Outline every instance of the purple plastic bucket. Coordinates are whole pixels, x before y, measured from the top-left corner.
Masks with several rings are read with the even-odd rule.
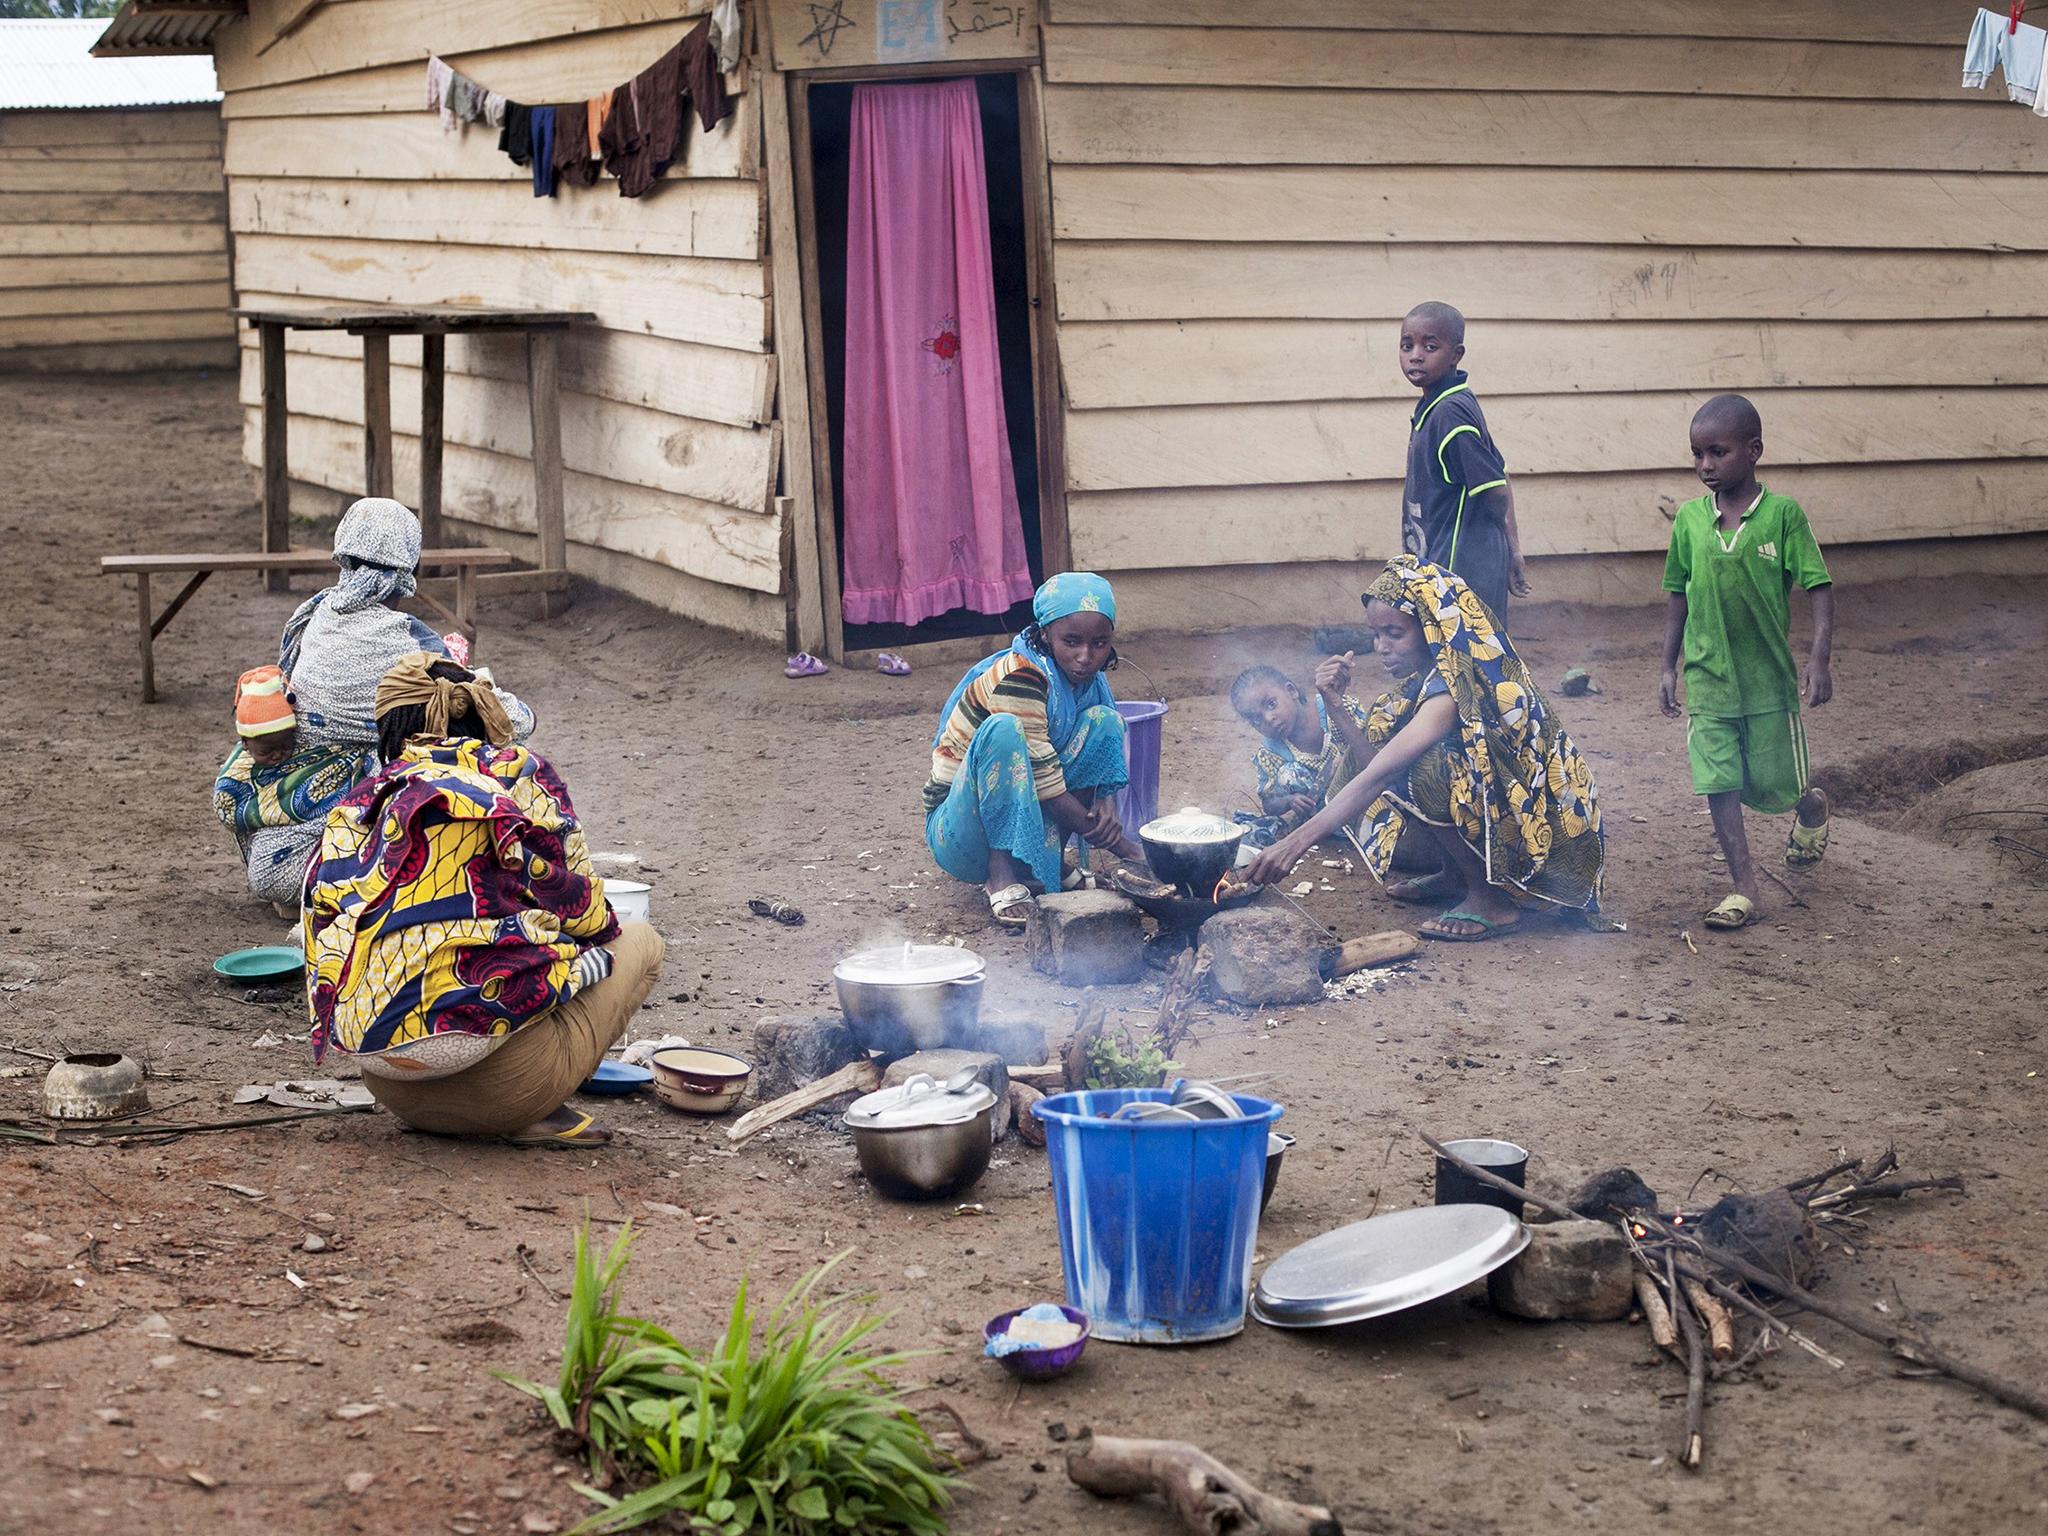
[[[1164,701],[1119,701],[1115,706],[1125,722],[1128,783],[1117,797],[1118,822],[1134,837],[1138,828],[1157,818],[1159,773],[1163,722],[1169,707]]]

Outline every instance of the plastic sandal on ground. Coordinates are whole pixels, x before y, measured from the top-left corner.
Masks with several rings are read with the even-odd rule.
[[[886,676],[901,677],[910,675],[912,670],[909,663],[898,654],[884,652],[877,657],[876,670]]]
[[[1703,922],[1707,927],[1719,930],[1735,930],[1746,926],[1756,915],[1755,905],[1750,899],[1739,894],[1731,894],[1704,916]]]
[[[785,676],[792,679],[812,677],[824,674],[829,670],[827,664],[805,652],[800,652],[789,657],[785,667]]]

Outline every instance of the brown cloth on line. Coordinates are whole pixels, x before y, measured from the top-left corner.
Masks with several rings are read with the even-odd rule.
[[[695,102],[700,127],[708,131],[733,113],[733,107],[717,65],[708,18],[692,30],[684,39],[615,94],[611,115],[600,135],[606,169],[619,178],[621,197],[643,197],[672,164],[682,157],[686,134],[685,99]]]
[[[679,45],[683,55],[683,87],[695,105],[701,129],[709,131],[731,114],[734,109],[725,90],[723,74],[719,71],[710,22],[706,17]]]
[[[587,131],[589,113],[585,103],[557,107],[552,162],[558,179],[572,185],[588,187],[595,184],[599,173],[599,165],[592,157]]]
[[[434,676],[429,668],[447,658],[420,651],[402,656],[376,685],[374,709],[377,719],[398,708],[416,704],[424,706],[424,735],[446,738],[451,718],[463,713],[463,700],[482,728],[487,740],[494,745],[507,745],[513,740],[514,728],[508,713],[490,683],[475,678],[465,683]]]
[[[623,178],[640,141],[639,116],[636,106],[638,80],[615,88],[612,107],[601,130],[598,144],[604,170],[616,178]],[[622,186],[622,195],[638,195],[626,192]]]

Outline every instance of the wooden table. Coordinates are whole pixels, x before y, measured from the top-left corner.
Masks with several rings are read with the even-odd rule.
[[[543,617],[553,617],[567,583],[559,397],[559,333],[571,324],[596,318],[591,312],[497,309],[435,305],[406,308],[382,306],[241,307],[232,313],[259,328],[263,425],[263,551],[275,555],[289,550],[289,490],[285,332],[289,330],[337,330],[362,337],[365,429],[365,496],[392,497],[394,485],[390,374],[390,337],[417,334],[422,340],[419,518],[423,544],[433,548],[442,542],[442,468],[444,437],[445,338],[451,333],[520,332],[525,338],[535,483],[539,581],[528,571],[474,579],[541,593]],[[270,565],[265,580],[272,590],[282,590],[287,568]]]
[[[334,558],[328,553],[310,551],[299,553],[188,553],[112,555],[101,558],[100,574],[134,574],[137,583],[143,703],[155,702],[153,642],[210,575],[218,571],[254,570],[279,573],[287,578],[292,572],[331,570]],[[512,566],[515,556],[498,547],[461,547],[423,550],[419,568],[453,568],[455,575],[455,604],[452,612],[423,589],[418,596],[470,639],[475,639],[475,590],[486,568]],[[152,614],[151,577],[157,573],[193,573],[160,615]]]

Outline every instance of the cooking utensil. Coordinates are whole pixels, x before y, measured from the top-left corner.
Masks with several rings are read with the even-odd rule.
[[[949,1092],[928,1074],[917,1073],[902,1084],[862,1096],[846,1112],[843,1123],[852,1132],[863,1173],[879,1192],[900,1199],[930,1199],[954,1194],[972,1185],[987,1168],[993,1143],[995,1094],[985,1083],[976,1082],[963,1091]]]
[[[605,879],[603,883],[604,895],[621,923],[650,921],[651,909],[651,886],[644,882],[626,879]]]
[[[1498,1207],[1519,1219],[1523,1212],[1523,1201],[1474,1178],[1440,1155],[1435,1159],[1435,1202],[1438,1206],[1472,1204]],[[1529,1151],[1511,1142],[1489,1139],[1468,1139],[1445,1143],[1446,1149],[1463,1160],[1525,1188]]]
[[[256,984],[282,981],[298,975],[304,970],[304,951],[293,944],[257,947],[231,952],[214,962],[213,970],[220,977],[237,983]]]
[[[1287,1133],[1271,1132],[1268,1136],[1266,1161],[1262,1187],[1261,1206],[1262,1213],[1273,1197],[1285,1152],[1295,1144],[1297,1138]]]
[[[1294,1248],[1269,1264],[1254,1292],[1250,1311],[1259,1321],[1280,1328],[1309,1328],[1355,1322],[1411,1307],[1454,1292],[1513,1259],[1529,1244],[1530,1234],[1521,1221],[1498,1209],[1473,1204],[1414,1208],[1380,1215],[1332,1231]]]
[[[1337,932],[1315,917],[1299,899],[1276,882],[1270,889],[1327,938],[1336,944],[1342,942]]]
[[[50,1118],[73,1120],[103,1120],[136,1114],[150,1107],[143,1070],[133,1059],[115,1053],[69,1054],[50,1066],[43,1082],[43,1111]]]
[[[973,951],[949,945],[905,943],[863,951],[841,961],[833,972],[839,1003],[859,1045],[892,1059],[921,1050],[973,1043],[985,977],[985,961]]]
[[[1182,1078],[1171,1084],[1171,1104],[1188,1110],[1198,1118],[1207,1119],[1242,1118],[1243,1111],[1232,1096],[1209,1082]]]
[[[636,1092],[653,1080],[653,1074],[648,1068],[623,1062],[603,1061],[579,1087],[581,1093],[604,1096],[620,1096]]]
[[[1026,1348],[995,1357],[1006,1371],[1023,1380],[1044,1381],[1063,1375],[1079,1361],[1092,1330],[1087,1314],[1071,1307],[1059,1305],[1059,1311],[1067,1320],[1081,1328],[1081,1335],[1069,1344],[1047,1348]],[[989,1320],[984,1329],[985,1342],[1004,1334],[1024,1309],[1016,1309]]]
[[[1148,877],[1126,867],[1119,867],[1109,876],[1112,885],[1162,926],[1183,930],[1195,929],[1219,911],[1233,909],[1254,902],[1262,887],[1228,885],[1221,900],[1211,900],[1209,893],[1189,895],[1175,886]]]
[[[1234,822],[1192,806],[1146,823],[1138,832],[1152,871],[1162,879],[1181,888],[1185,893],[1206,898],[1214,892],[1219,880],[1233,868],[1246,828]]]
[[[719,1050],[693,1046],[668,1048],[655,1053],[650,1062],[657,1097],[665,1104],[687,1113],[713,1115],[728,1112],[743,1094],[754,1068],[745,1058]]]
[[[1107,1118],[1120,1121],[1171,1120],[1180,1121],[1193,1121],[1203,1118],[1190,1108],[1171,1103],[1141,1101],[1124,1104]]]

